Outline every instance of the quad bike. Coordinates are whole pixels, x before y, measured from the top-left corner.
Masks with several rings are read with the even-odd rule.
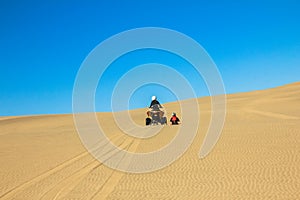
[[[153,105],[148,111],[147,113],[148,117],[146,119],[146,125],[156,125],[160,124],[162,125],[167,124],[167,118],[163,115],[165,114],[164,109],[159,107],[159,105]]]

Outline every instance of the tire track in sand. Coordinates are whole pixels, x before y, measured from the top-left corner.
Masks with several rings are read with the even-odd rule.
[[[94,170],[98,168],[103,166],[103,163],[99,163],[97,160],[87,165],[89,166],[85,167],[87,168],[77,170],[76,172],[67,178],[63,180],[57,184],[50,190],[46,193],[45,193],[41,199],[49,199],[54,200],[64,196],[70,191],[85,178],[85,176],[92,172]],[[121,150],[115,148],[108,152],[101,152],[104,159],[104,160],[108,160],[111,158]],[[122,149],[125,148],[129,148],[127,147],[131,145],[133,139],[131,139],[126,138],[121,144],[118,144],[118,147]]]
[[[99,191],[94,194],[91,198],[92,199],[98,200],[99,199],[106,199],[109,195],[110,193],[114,191],[115,188],[121,179],[125,174],[124,172],[119,172],[121,171],[114,170],[110,176],[107,180],[99,190]],[[129,146],[127,150],[127,151],[134,152],[136,151],[139,145],[139,140],[133,140],[131,144]],[[119,165],[123,160],[126,160],[124,155],[124,157],[119,161]],[[130,162],[129,162],[125,164],[128,166],[130,165]]]
[[[31,186],[45,179],[59,171],[60,171],[78,161],[79,161],[85,157],[91,156],[89,155],[91,154],[87,151],[84,152],[70,159],[43,173],[19,185],[0,195],[0,198],[7,199],[11,199],[9,198],[25,190]],[[96,149],[93,150],[96,150],[100,148],[103,147],[108,144],[102,141],[97,145],[98,144],[95,145]],[[112,140],[117,140],[123,137],[117,134],[112,137]]]
[[[93,196],[98,196],[102,199],[104,195],[103,193],[103,189],[105,188],[109,188],[114,189],[114,185],[118,184],[118,181],[120,177],[118,175],[116,180],[114,173],[121,173],[104,165],[101,165],[90,171],[86,176],[81,178],[76,184],[74,184],[70,187],[66,187],[60,190],[57,195],[56,198],[59,199],[91,199],[95,197]],[[135,150],[134,145],[138,145],[134,139],[131,139],[130,144],[125,148],[123,150],[127,151],[131,150],[129,151]],[[121,152],[121,156],[118,160],[119,165],[124,159],[124,154],[123,156]],[[111,180],[112,178],[115,182],[113,185]],[[134,128],[132,128],[128,130],[134,130]],[[97,193],[101,192],[101,194],[100,195]],[[110,186],[105,186],[108,184]],[[111,192],[105,192],[109,194],[109,193]],[[130,159],[126,159],[129,160],[130,163]]]

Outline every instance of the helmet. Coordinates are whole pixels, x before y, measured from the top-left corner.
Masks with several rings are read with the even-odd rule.
[[[156,100],[157,99],[156,96],[152,96],[152,100]]]
[[[173,111],[172,116],[176,116],[176,113],[174,112]]]

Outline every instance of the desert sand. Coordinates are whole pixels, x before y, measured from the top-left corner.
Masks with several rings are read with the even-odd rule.
[[[190,147],[177,161],[162,169],[154,172],[137,174],[121,172],[107,167],[91,156],[82,144],[76,131],[72,115],[50,115],[15,117],[0,117],[0,199],[18,199],[22,200],[51,199],[281,199],[300,199],[300,83],[295,83],[272,89],[227,95],[227,110],[226,119],[221,137],[211,152],[203,159],[199,159],[198,154],[210,122],[210,97],[198,99],[200,110],[200,120],[198,134]],[[176,134],[180,126],[164,126],[158,134],[148,139],[137,139],[124,134],[115,123],[111,113],[97,113],[100,123],[111,142],[123,149],[133,152],[149,152],[168,144]],[[145,117],[145,109],[130,111],[132,119],[138,124],[143,125]],[[181,115],[178,101],[164,105],[169,114],[174,111]],[[108,159],[115,152],[107,152]]]

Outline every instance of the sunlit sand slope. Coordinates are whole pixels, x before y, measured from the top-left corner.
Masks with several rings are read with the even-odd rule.
[[[109,168],[91,156],[83,146],[76,131],[72,115],[54,115],[0,118],[0,199],[18,199],[22,200],[51,199],[281,199],[300,199],[300,82],[272,89],[228,95],[226,120],[222,134],[217,144],[210,154],[203,159],[199,159],[198,154],[207,130],[210,124],[210,97],[198,99],[200,110],[200,117],[198,133],[190,147],[185,154],[172,164],[156,172],[136,174],[120,172]],[[106,149],[107,141],[101,141],[98,145],[98,149],[102,151],[103,157],[108,160],[122,149],[132,152],[144,153],[154,151],[167,145],[176,135],[180,127],[164,126],[158,134],[147,139],[137,139],[123,133],[115,122],[111,113],[98,113],[98,117],[100,125],[111,142],[120,148],[116,150]],[[143,126],[146,115],[146,109],[130,111],[130,116],[137,125]],[[180,106],[178,102],[164,105],[169,118],[171,112],[177,112],[181,116]],[[187,116],[184,120],[191,120]]]

